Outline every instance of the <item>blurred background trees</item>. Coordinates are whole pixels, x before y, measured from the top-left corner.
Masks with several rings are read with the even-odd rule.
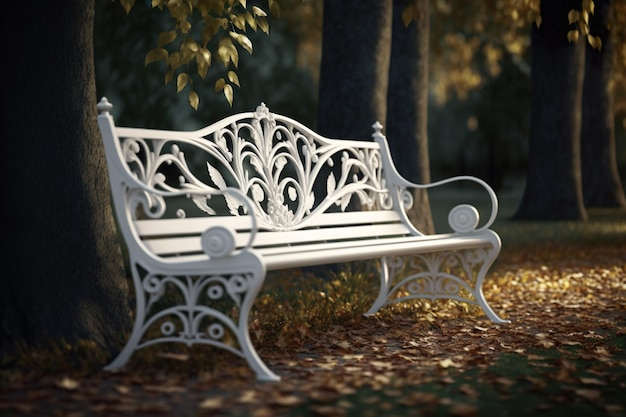
[[[96,60],[99,95],[106,95],[117,105],[118,123],[155,127],[197,128],[234,112],[252,110],[263,100],[271,110],[289,115],[328,135],[369,137],[371,122],[333,131],[329,126],[361,122],[360,114],[370,120],[378,112],[380,119],[390,118],[387,110],[368,112],[363,106],[360,113],[346,117],[341,91],[359,77],[374,73],[364,68],[347,70],[367,44],[365,36],[373,37],[378,31],[347,32],[373,26],[362,23],[376,14],[377,8],[345,2],[330,7],[344,10],[341,14],[324,12],[323,1],[281,0],[281,18],[270,19],[270,35],[249,33],[255,49],[252,55],[241,58],[238,70],[242,88],[235,88],[232,108],[210,85],[197,89],[202,98],[197,112],[187,106],[185,95],[176,95],[174,84],[163,85],[165,66],[158,62],[144,67],[144,54],[155,46],[156,34],[165,27],[169,16],[146,7],[135,7],[127,16],[118,3],[98,2],[96,21]],[[489,0],[482,2],[431,0],[420,2],[430,6],[427,125],[430,176],[434,180],[454,174],[473,174],[485,179],[501,192],[525,184],[531,187],[525,200],[533,203],[555,194],[540,184],[550,180],[538,169],[534,169],[536,179],[526,171],[534,165],[530,162],[532,90],[531,32],[541,20],[541,2],[536,0]],[[563,3],[565,48],[586,48],[585,111],[581,113],[579,145],[584,148],[581,171],[569,174],[586,185],[583,204],[587,206],[623,206],[623,183],[626,172],[626,16],[626,3],[607,0],[595,2],[595,13],[589,14],[588,22],[592,35],[602,37],[603,49],[593,49],[585,39],[583,12],[589,0]],[[329,24],[345,28],[333,42],[344,42],[341,48],[344,63],[337,56],[332,64],[322,65],[323,59],[331,59],[331,50],[322,48],[323,22],[334,15],[339,16]],[[539,134],[555,137],[544,128],[537,127],[534,134],[547,160],[556,149],[545,148]],[[568,12],[572,9],[581,10],[580,19],[569,23]],[[519,217],[535,217],[523,203],[517,213]],[[540,207],[538,217],[564,203],[557,199],[552,207]],[[568,30],[581,33],[577,43],[568,41]],[[562,128],[564,124],[547,117],[546,124]],[[603,91],[605,107],[593,103]],[[572,185],[574,202],[582,186]],[[393,147],[401,130],[389,136]],[[396,5],[419,4],[413,1],[393,1]],[[604,134],[599,131],[598,117],[603,117]],[[407,164],[402,162],[400,171],[415,169]],[[583,207],[573,217],[585,218]],[[370,57],[381,56],[374,45]],[[324,119],[324,108],[335,118]],[[401,58],[387,53],[391,63]],[[392,83],[399,79],[396,72],[387,82]],[[536,114],[545,113],[535,105]],[[361,42],[354,40],[360,32]]]

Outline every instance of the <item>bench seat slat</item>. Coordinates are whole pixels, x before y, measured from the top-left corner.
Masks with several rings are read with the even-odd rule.
[[[270,248],[257,250],[263,257],[268,270],[272,270],[355,261],[381,258],[385,256],[396,256],[423,253],[430,253],[439,251],[469,249],[479,247],[492,247],[494,242],[483,236],[471,236],[453,237],[449,235],[434,235],[432,236],[417,236],[381,239],[371,239],[354,242],[337,242],[333,244],[304,245],[300,247],[283,248],[283,252]]]
[[[348,241],[311,244],[294,247],[279,247],[255,249],[255,252],[262,256],[268,270],[276,270],[308,266],[373,259],[389,256],[428,253],[439,251],[468,249],[480,247],[489,248],[494,245],[489,235],[475,235],[459,236],[438,234],[440,235],[394,237],[378,239],[373,238],[356,241]],[[207,258],[203,253],[190,255],[162,258],[162,262],[166,265],[174,265],[178,263],[205,262]]]
[[[408,236],[408,229],[402,224],[396,223],[394,224],[372,225],[365,225],[345,227],[338,227],[277,232],[263,231],[257,233],[254,243],[255,248],[278,246],[294,246],[316,242],[325,243],[336,241],[352,241],[356,239],[377,238],[382,238],[390,236]],[[153,252],[158,255],[179,254],[202,251],[199,233],[194,236],[183,237],[144,239],[144,244]],[[249,233],[237,233],[235,244],[240,249],[248,243]]]
[[[242,216],[213,216],[177,219],[150,219],[138,220],[134,222],[139,236],[147,237],[147,236],[180,235],[201,233],[208,228],[214,226],[227,224],[235,230],[250,230],[252,227],[252,222],[250,216],[244,215]],[[369,224],[399,222],[400,218],[395,211],[388,210],[386,211],[370,211],[343,213],[325,213],[316,218],[315,225],[319,227],[358,224]]]

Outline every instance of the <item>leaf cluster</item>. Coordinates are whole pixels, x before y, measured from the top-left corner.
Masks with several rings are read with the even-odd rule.
[[[255,32],[260,31],[269,35],[268,11],[275,16],[281,15],[277,0],[267,0],[267,11],[257,5],[248,5],[247,0],[152,0],[152,7],[169,13],[173,22],[172,29],[159,34],[156,47],[150,50],[145,56],[145,65],[164,60],[167,67],[165,78],[166,85],[176,78],[176,88],[179,93],[189,86],[188,100],[191,106],[197,110],[199,103],[199,96],[194,87],[193,75],[197,75],[200,79],[205,80],[209,69],[215,61],[222,62],[225,74],[215,81],[214,88],[216,92],[222,92],[231,107],[234,97],[233,86],[241,86],[236,71],[238,67],[240,50],[244,50],[251,55],[253,50],[252,42],[246,34],[249,29]],[[130,13],[134,6],[136,0],[118,0],[126,12]]]
[[[567,35],[568,41],[572,43],[577,41],[582,34],[586,38],[588,43],[595,49],[599,51],[602,49],[602,42],[601,38],[590,33],[590,26],[589,21],[590,15],[594,15],[595,5],[594,0],[583,0],[581,10],[573,9],[568,12],[568,20],[570,25],[575,24],[576,28],[568,31]]]

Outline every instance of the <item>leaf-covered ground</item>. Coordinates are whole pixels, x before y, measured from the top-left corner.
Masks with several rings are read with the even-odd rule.
[[[358,311],[371,299],[359,299],[359,289],[371,290],[337,274],[321,291],[297,292],[301,276],[272,276],[253,314],[252,335],[261,357],[283,380],[277,383],[259,383],[241,358],[204,348],[159,355],[158,350],[136,354],[130,366],[120,373],[106,373],[89,366],[71,368],[62,357],[86,355],[89,349],[31,353],[8,365],[0,372],[0,416],[257,416],[472,416],[476,415],[521,416],[625,416],[626,410],[626,214],[601,211],[585,224],[563,222],[554,224],[499,222],[496,228],[503,237],[504,249],[485,286],[486,297],[498,313],[513,323],[494,325],[475,309],[452,303],[423,304],[384,312],[373,318],[363,318]]]

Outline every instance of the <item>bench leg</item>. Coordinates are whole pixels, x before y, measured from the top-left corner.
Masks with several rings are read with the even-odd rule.
[[[248,327],[249,313],[264,280],[264,269],[260,263],[254,266],[255,257],[242,257],[241,262],[230,262],[240,269],[248,269],[248,271],[233,273],[225,270],[205,275],[190,271],[188,275],[171,275],[151,273],[133,262],[132,271],[136,294],[136,310],[135,321],[132,332],[125,346],[115,359],[103,369],[112,371],[123,367],[135,351],[158,343],[177,342],[190,346],[194,344],[207,344],[224,349],[245,359],[260,381],[279,381],[280,377],[274,374],[261,360],[251,342]],[[252,264],[253,268],[245,268]]]
[[[372,306],[365,315],[370,316],[375,314],[384,306],[413,299],[423,298],[432,300],[441,299],[451,299],[480,306],[487,317],[494,323],[510,323],[510,321],[501,319],[488,304],[483,292],[482,285],[488,271],[500,252],[500,245],[493,245],[492,247],[394,257],[386,257],[381,260],[381,273],[379,294]]]

